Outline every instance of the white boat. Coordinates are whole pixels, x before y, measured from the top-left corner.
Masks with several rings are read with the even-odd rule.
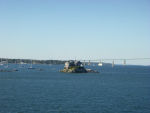
[[[102,65],[101,61],[98,65],[98,66],[102,66]]]
[[[18,67],[21,68],[25,67],[21,65],[23,64],[22,63],[20,58],[20,63]]]
[[[34,67],[30,67],[27,69],[36,69]]]
[[[52,66],[51,59],[49,65],[50,66]]]
[[[29,68],[27,69],[34,69],[36,68],[32,67],[32,61],[31,59],[31,63]]]

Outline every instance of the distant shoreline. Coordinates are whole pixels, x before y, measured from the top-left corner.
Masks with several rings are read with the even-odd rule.
[[[24,64],[30,64],[31,62],[31,60],[32,60],[32,63],[35,64],[48,64],[52,65],[57,64],[61,65],[62,63],[62,65],[65,64],[66,61],[58,60],[37,60],[27,59],[10,59],[4,58],[0,58],[0,63],[6,64],[6,63],[8,59],[8,63],[21,64],[19,63]]]

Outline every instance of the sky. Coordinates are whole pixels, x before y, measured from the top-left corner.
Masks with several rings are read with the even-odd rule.
[[[45,60],[53,59],[54,60],[84,60],[107,59],[119,59],[142,58],[150,58],[150,0],[0,0],[0,58],[30,59]],[[150,65],[150,60],[126,60],[127,64],[142,65]],[[123,63],[123,61],[114,61],[117,63]]]

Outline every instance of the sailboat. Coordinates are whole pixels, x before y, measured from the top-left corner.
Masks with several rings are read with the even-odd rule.
[[[3,65],[2,60],[1,58],[1,62],[0,65]]]
[[[34,69],[36,68],[32,67],[32,61],[31,59],[31,63],[29,68],[27,69]]]
[[[8,66],[8,59],[6,60],[7,66],[4,67],[6,68],[10,67],[12,66]]]
[[[20,63],[18,67],[21,68],[25,66],[22,66],[22,63],[20,58]]]
[[[95,66],[94,63],[93,61],[93,66]]]

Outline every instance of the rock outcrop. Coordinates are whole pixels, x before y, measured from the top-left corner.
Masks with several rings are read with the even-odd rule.
[[[12,72],[12,70],[0,70],[0,72]]]
[[[83,67],[76,67],[78,68],[65,69],[59,71],[59,72],[72,73],[87,73],[86,69]]]
[[[64,69],[59,71],[59,72],[72,73],[98,73],[100,72],[96,71],[89,69],[85,69],[82,65],[81,67],[81,62],[79,61],[74,60],[76,61],[69,61],[65,63]]]
[[[78,67],[76,68],[67,69],[63,68],[65,69],[59,71],[59,72],[70,73],[98,73],[100,72],[89,69],[85,69],[84,67]]]
[[[96,71],[90,69],[86,69],[87,73],[98,73],[100,72]]]

